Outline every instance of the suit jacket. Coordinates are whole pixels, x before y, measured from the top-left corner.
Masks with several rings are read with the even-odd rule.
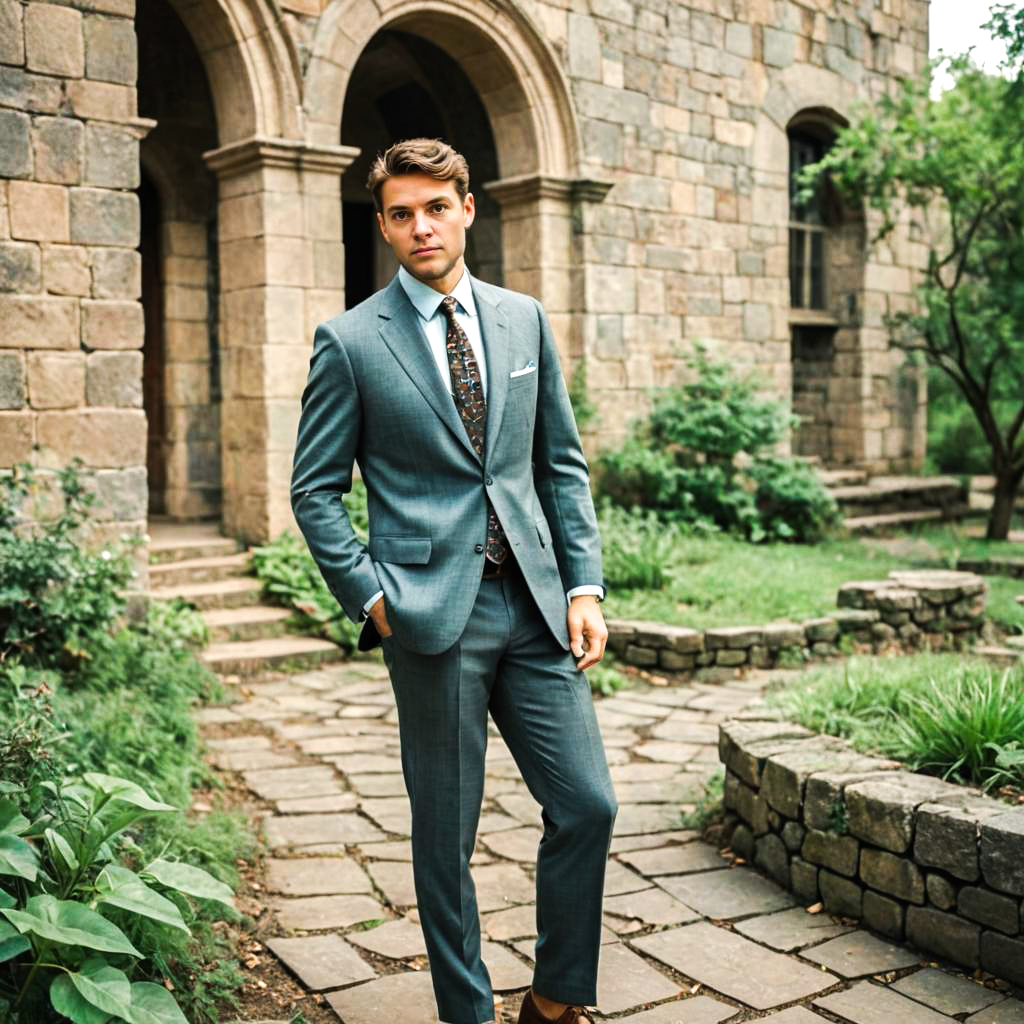
[[[462,635],[476,597],[484,561],[488,496],[507,534],[511,550],[546,623],[563,649],[568,647],[566,591],[603,581],[600,546],[587,469],[548,319],[535,298],[472,280],[488,370],[486,445],[483,461],[477,456],[431,354],[416,311],[397,278],[366,301],[318,327],[302,407],[292,480],[292,505],[296,520],[330,589],[352,620],[360,620],[366,600],[383,589],[393,635],[406,648],[427,655],[446,651]],[[342,500],[351,487],[356,462],[367,490],[370,533],[367,547],[355,536]]]

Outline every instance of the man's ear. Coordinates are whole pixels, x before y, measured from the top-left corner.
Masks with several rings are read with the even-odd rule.
[[[475,218],[475,200],[472,192],[467,194],[463,202],[464,218],[464,227],[469,229]]]

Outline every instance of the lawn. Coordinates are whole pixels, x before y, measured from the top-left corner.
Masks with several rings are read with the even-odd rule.
[[[900,538],[882,540],[853,538],[833,539],[811,546],[778,543],[754,545],[723,535],[679,537],[673,545],[664,547],[665,584],[660,589],[610,587],[605,609],[608,618],[642,619],[702,629],[716,626],[755,625],[777,620],[802,620],[828,613],[836,607],[836,595],[843,582],[884,578],[891,570],[911,568],[952,568],[958,556],[984,557],[987,553],[1024,558],[1024,544],[996,544],[968,537],[961,526],[925,526]],[[1024,581],[989,576],[989,616],[1007,631],[1024,633],[1024,605],[1016,604],[1015,597],[1024,592]]]

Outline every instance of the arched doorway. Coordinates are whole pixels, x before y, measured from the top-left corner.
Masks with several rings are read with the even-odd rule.
[[[144,397],[149,429],[148,460],[151,512],[179,520],[218,517],[221,510],[219,303],[217,244],[217,182],[203,160],[203,153],[217,145],[217,127],[212,94],[205,69],[193,39],[167,0],[152,0],[139,6],[136,23],[139,52],[138,102],[140,114],[157,122],[140,147],[144,183],[139,193],[142,209],[143,302],[146,328],[144,350]]]
[[[373,205],[365,184],[374,156],[398,140],[418,136],[443,138],[466,157],[471,171],[471,187],[477,202],[477,218],[467,238],[466,262],[474,276],[493,283],[502,284],[501,210],[498,203],[481,185],[499,178],[498,157],[488,116],[480,97],[464,71],[441,47],[415,34],[387,28],[375,34],[358,59],[350,78],[341,121],[341,144],[358,148],[361,153],[342,177],[346,307],[351,308],[388,282],[398,268],[377,227]]]

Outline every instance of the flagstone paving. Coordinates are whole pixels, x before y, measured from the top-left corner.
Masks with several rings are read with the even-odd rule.
[[[766,672],[720,685],[641,686],[597,703],[620,805],[608,868],[599,985],[600,1013],[631,1024],[724,1024],[762,1018],[776,1024],[891,1024],[951,1024],[1024,1024],[1024,1004],[1006,988],[991,988],[822,912],[810,913],[773,882],[708,845],[682,821],[717,766],[717,723],[756,699],[777,673]],[[408,805],[401,776],[397,718],[386,673],[377,662],[357,661],[243,686],[240,702],[199,712],[215,767],[235,773],[264,803],[267,907],[274,921],[268,946],[307,989],[321,993],[343,1024],[435,1024],[436,1019],[412,876]],[[529,794],[505,745],[495,732],[488,748],[485,797],[473,870],[481,913],[483,950],[506,1024],[514,1022],[521,997],[531,978],[535,938],[534,866],[541,829],[540,808]]]

